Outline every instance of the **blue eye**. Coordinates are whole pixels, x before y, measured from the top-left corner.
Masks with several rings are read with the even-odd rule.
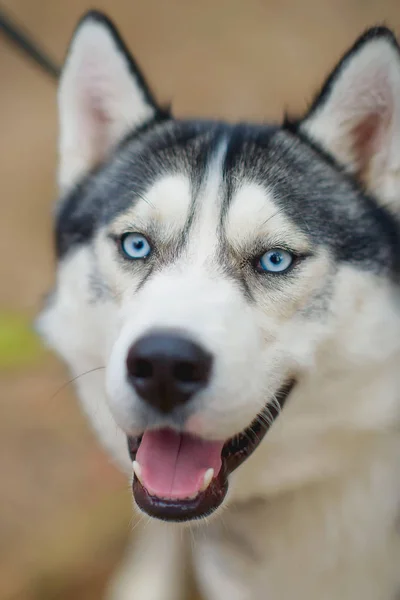
[[[139,259],[144,259],[150,254],[152,249],[149,242],[144,235],[137,233],[128,233],[123,235],[121,239],[121,247],[125,255],[129,258],[134,260]]]
[[[259,260],[258,265],[258,269],[267,272],[281,273],[289,269],[293,262],[294,256],[289,252],[285,250],[277,248],[274,248],[264,254]]]

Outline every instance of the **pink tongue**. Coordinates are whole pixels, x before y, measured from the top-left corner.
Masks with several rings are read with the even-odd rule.
[[[169,429],[152,431],[145,431],[136,458],[141,467],[143,485],[151,495],[173,499],[184,499],[198,494],[204,481],[204,475],[208,469],[213,468],[216,477],[221,469],[221,454],[224,442],[208,441],[186,434],[181,434]]]

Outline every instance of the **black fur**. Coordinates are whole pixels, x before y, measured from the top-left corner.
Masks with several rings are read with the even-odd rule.
[[[57,216],[56,231],[56,246],[58,257],[62,258],[73,248],[89,242],[98,228],[109,223],[119,214],[138,201],[146,201],[147,190],[163,174],[183,172],[190,179],[193,193],[190,215],[178,241],[159,251],[159,264],[166,260],[174,260],[189,238],[198,208],[197,197],[217,149],[223,143],[226,147],[222,168],[220,242],[222,255],[228,256],[230,251],[224,236],[224,223],[234,191],[242,181],[256,182],[272,195],[278,210],[283,211],[304,232],[315,247],[325,246],[338,261],[353,263],[362,268],[389,273],[397,279],[400,273],[400,250],[399,225],[395,218],[372,197],[368,195],[359,183],[345,172],[335,159],[308,138],[299,130],[299,123],[286,121],[281,128],[275,125],[226,124],[217,122],[173,120],[170,115],[157,109],[155,120],[126,136],[107,163],[92,172],[63,200]],[[361,47],[372,39],[383,37],[398,49],[396,40],[389,30],[381,27],[367,31],[344,57],[332,74],[311,107],[309,115],[325,102],[343,66]],[[112,24],[102,14],[91,12],[83,18],[99,20],[108,27],[117,45],[127,56],[132,74],[143,90],[149,103],[156,107],[154,99],[141,73]],[[228,260],[230,273],[237,278],[246,293],[251,294],[240,261]],[[251,259],[250,255],[242,257],[242,264]],[[254,239],[259,248],[262,241]]]
[[[363,191],[361,187],[323,154],[297,134],[276,127],[247,125],[236,126],[204,122],[174,122],[161,124],[121,147],[110,162],[97,172],[90,175],[65,199],[57,218],[56,247],[60,258],[76,245],[89,242],[98,227],[107,224],[136,201],[146,196],[146,191],[162,173],[185,172],[192,181],[194,190],[198,190],[217,145],[225,137],[228,149],[224,164],[224,191],[221,212],[222,217],[229,209],[229,198],[238,181],[245,180],[255,181],[272,192],[276,203],[315,244],[329,247],[337,260],[350,262],[372,269],[383,269],[399,276],[400,243],[397,223],[393,216]],[[182,233],[182,243],[190,234],[190,222]]]

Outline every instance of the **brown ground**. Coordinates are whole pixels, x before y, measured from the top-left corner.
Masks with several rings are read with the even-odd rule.
[[[46,356],[33,365],[0,374],[1,415],[0,424],[0,600],[100,599],[103,581],[117,559],[131,524],[130,496],[124,478],[118,474],[96,444],[76,406],[69,387],[53,398],[54,392],[66,381],[67,375],[55,360]],[[400,5],[398,0],[204,0],[199,2],[184,0],[98,0],[97,6],[107,11],[117,21],[163,101],[172,101],[175,114],[247,119],[280,119],[284,109],[301,110],[337,57],[367,25],[385,21],[400,32]],[[2,190],[0,208],[0,268],[3,285],[0,289],[0,311],[14,310],[33,315],[52,279],[50,208],[54,195],[56,132],[55,84],[28,63],[0,37],[0,169]],[[3,0],[2,5],[23,23],[60,62],[76,19],[94,3],[83,0]]]

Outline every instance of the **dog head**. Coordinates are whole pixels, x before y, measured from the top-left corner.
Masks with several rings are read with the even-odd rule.
[[[164,519],[189,520],[210,514],[223,503],[229,486],[236,497],[267,493],[309,478],[327,476],[348,461],[346,435],[386,427],[396,411],[390,378],[400,339],[395,300],[399,272],[400,144],[400,52],[393,35],[386,29],[372,29],[346,54],[303,119],[282,125],[230,125],[222,122],[180,121],[158,106],[137,65],[108,19],[93,11],[80,22],[70,46],[60,84],[60,197],[56,209],[57,284],[38,326],[77,376],[93,370],[77,380],[79,396],[104,441],[126,462],[128,444],[135,471],[133,488],[136,501],[145,512]],[[379,407],[375,404],[384,380],[387,392]]]

